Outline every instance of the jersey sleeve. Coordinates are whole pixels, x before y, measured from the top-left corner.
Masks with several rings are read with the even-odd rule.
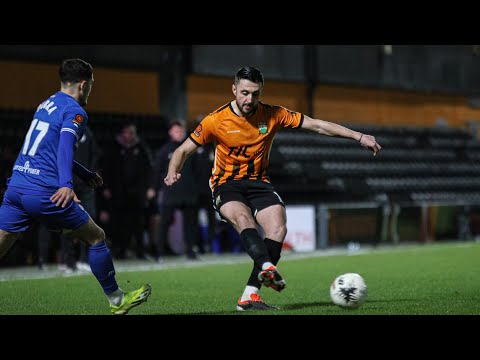
[[[86,124],[88,120],[87,114],[79,107],[71,107],[65,110],[63,115],[61,132],[69,132],[73,134],[76,138],[77,143],[81,138],[85,130]]]
[[[74,144],[77,142],[70,132],[62,132],[60,136],[59,146],[57,153],[57,162],[59,185],[60,188],[65,187],[73,188],[72,171],[73,162],[74,154]]]
[[[283,107],[278,107],[276,113],[276,117],[277,121],[281,127],[288,128],[301,128],[304,118],[303,114],[293,111],[287,109]]]
[[[192,141],[198,146],[202,146],[213,141],[215,134],[215,120],[214,116],[210,115],[202,120],[200,124],[198,124],[195,130],[189,136]]]

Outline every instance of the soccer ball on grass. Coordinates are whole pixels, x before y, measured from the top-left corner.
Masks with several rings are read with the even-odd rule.
[[[356,273],[345,273],[345,274],[338,276],[332,283],[330,287],[330,297],[334,304],[344,308],[350,308],[355,309],[360,307],[365,302],[367,295],[367,286],[365,281],[362,276]]]

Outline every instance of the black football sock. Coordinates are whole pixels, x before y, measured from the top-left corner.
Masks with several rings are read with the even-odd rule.
[[[276,241],[266,238],[265,237],[265,241],[264,241],[270,256],[271,262],[276,266],[280,260],[283,243],[280,243]]]
[[[254,265],[250,276],[247,283],[247,286],[252,286],[257,288],[260,289],[261,287],[260,281],[258,280],[258,276],[261,270],[257,267]]]
[[[255,266],[261,269],[263,264],[266,262],[271,262],[268,250],[263,239],[259,235],[256,229],[250,228],[246,229],[240,234],[241,242],[245,250],[253,260]]]

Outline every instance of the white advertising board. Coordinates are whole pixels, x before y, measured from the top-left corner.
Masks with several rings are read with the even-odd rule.
[[[316,248],[316,233],[315,210],[314,206],[304,205],[294,205],[290,206],[286,206],[287,218],[287,226],[288,232],[285,241],[284,247],[287,248],[291,246],[293,251],[298,252],[305,252],[314,251]]]

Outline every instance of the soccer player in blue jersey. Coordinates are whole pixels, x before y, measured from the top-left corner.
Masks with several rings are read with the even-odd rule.
[[[44,223],[50,230],[62,230],[83,241],[88,247],[88,259],[92,272],[102,287],[109,301],[112,314],[119,315],[127,314],[130,309],[146,301],[151,292],[151,285],[147,284],[135,291],[123,292],[116,282],[113,262],[105,241],[105,233],[92,219],[82,206],[73,189],[72,174],[73,172],[94,189],[103,185],[103,180],[97,173],[92,172],[73,160],[74,151],[83,135],[88,118],[83,108],[86,104],[94,81],[92,65],[80,59],[65,59],[59,69],[61,89],[38,106],[13,169],[12,177],[7,180],[8,185],[0,210],[0,258],[2,258],[19,237],[19,233],[27,230],[33,221]]]

